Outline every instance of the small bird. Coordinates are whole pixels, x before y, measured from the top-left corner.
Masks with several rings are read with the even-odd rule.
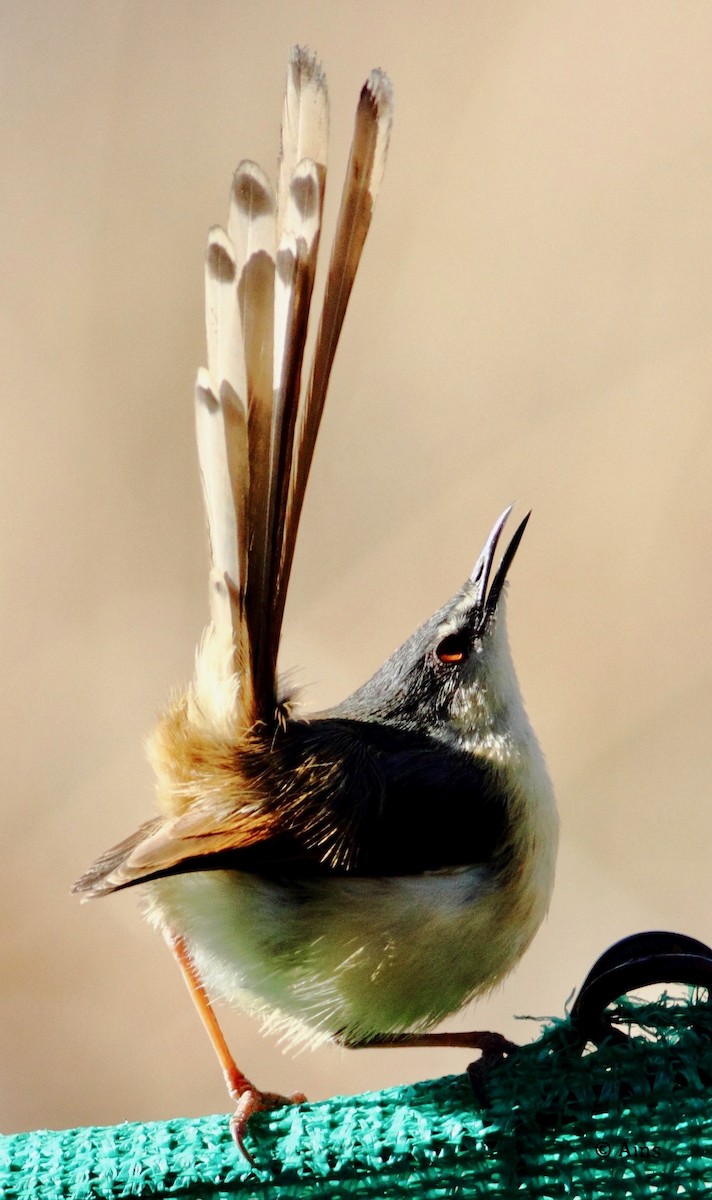
[[[294,694],[278,680],[276,658],[300,515],[338,338],[384,168],[392,117],[391,83],[382,71],[372,71],[361,93],[308,384],[301,383],[324,200],[328,107],[325,75],[314,56],[296,47],[289,60],[276,193],[260,167],[245,160],[233,176],[227,230],[211,229],[206,256],[207,369],[199,370],[196,389],[197,440],[209,535],[211,619],[197,653],[195,677],[185,694],[165,711],[148,745],[157,780],[158,815],[97,860],[73,889],[88,899],[140,884],[146,915],[164,934],[176,957],[222,1065],[236,1111],[230,1126],[241,1149],[249,1115],[287,1100],[258,1089],[240,1071],[227,1048],[208,996],[235,1002],[302,1040],[334,1039],[346,1046],[447,1044],[491,1048],[495,1033],[429,1034],[430,1028],[500,982],[523,954],[547,912],[553,884],[558,831],[555,803],[544,761],[521,700],[505,630],[505,582],[529,517],[525,517],[494,566],[509,508],[497,520],[469,577],[457,594],[417,630],[362,687],[336,707],[311,716],[299,712]]]

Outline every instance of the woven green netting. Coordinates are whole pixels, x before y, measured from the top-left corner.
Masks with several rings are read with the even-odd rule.
[[[421,1198],[500,1196],[603,1198],[697,1196],[712,1194],[712,1006],[691,995],[688,1004],[618,1002],[618,1015],[640,1027],[631,1043],[609,1044],[582,1056],[568,1022],[554,1023],[539,1039],[493,1069],[486,1080],[487,1106],[476,1100],[466,1075],[259,1115],[250,1124],[250,1146],[261,1169],[253,1170],[234,1149],[224,1117],[25,1134],[0,1139],[0,1195],[3,1200],[101,1200],[118,1197],[196,1197],[350,1198],[415,1196]]]

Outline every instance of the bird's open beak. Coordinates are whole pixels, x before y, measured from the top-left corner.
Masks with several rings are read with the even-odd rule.
[[[512,510],[510,505],[499,518],[491,531],[470,577],[470,581],[476,588],[475,611],[477,615],[477,633],[483,632],[496,609],[506,577],[522,538],[531,513],[527,513],[517,528],[503,555],[490,585],[490,576],[496,551],[501,534]]]

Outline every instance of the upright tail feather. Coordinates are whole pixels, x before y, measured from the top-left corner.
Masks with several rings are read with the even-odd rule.
[[[324,74],[316,59],[299,47],[290,56],[283,116],[277,197],[264,173],[253,163],[243,162],[234,175],[227,231],[212,229],[206,259],[206,318],[208,366],[199,372],[196,390],[196,430],[210,541],[211,577],[212,653],[222,657],[220,678],[239,679],[234,717],[237,728],[274,720],[277,703],[277,652],[300,515],[336,347],[384,167],[392,110],[390,83],[383,73],[373,71],[361,95],[308,388],[302,400],[302,370],[320,235],[326,172],[328,100]]]
[[[345,179],[308,390],[304,403],[285,533],[283,539],[282,560],[277,592],[277,624],[281,625],[302,506],[334,359],[346,310],[383,175],[390,136],[393,106],[392,89],[388,76],[380,70],[373,70],[362,90],[357,110],[351,151]]]

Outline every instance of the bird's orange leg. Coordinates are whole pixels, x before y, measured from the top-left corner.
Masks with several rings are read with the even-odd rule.
[[[277,1094],[264,1092],[255,1087],[239,1069],[230,1052],[199,974],[191,958],[184,939],[169,930],[164,930],[164,936],[177,962],[199,1015],[220,1063],[229,1095],[236,1104],[236,1110],[230,1121],[230,1130],[236,1144],[247,1160],[255,1166],[254,1160],[244,1146],[244,1136],[249,1118],[255,1112],[277,1107],[291,1103],[301,1103],[307,1098],[299,1092],[289,1098]]]
[[[386,1048],[422,1048],[437,1047],[472,1048],[481,1050],[481,1056],[466,1068],[475,1095],[483,1105],[487,1105],[486,1079],[491,1069],[519,1048],[516,1044],[497,1032],[487,1031],[475,1031],[465,1032],[451,1031],[438,1033],[380,1035],[361,1042],[350,1041],[342,1035],[337,1035],[334,1040],[349,1049]]]

